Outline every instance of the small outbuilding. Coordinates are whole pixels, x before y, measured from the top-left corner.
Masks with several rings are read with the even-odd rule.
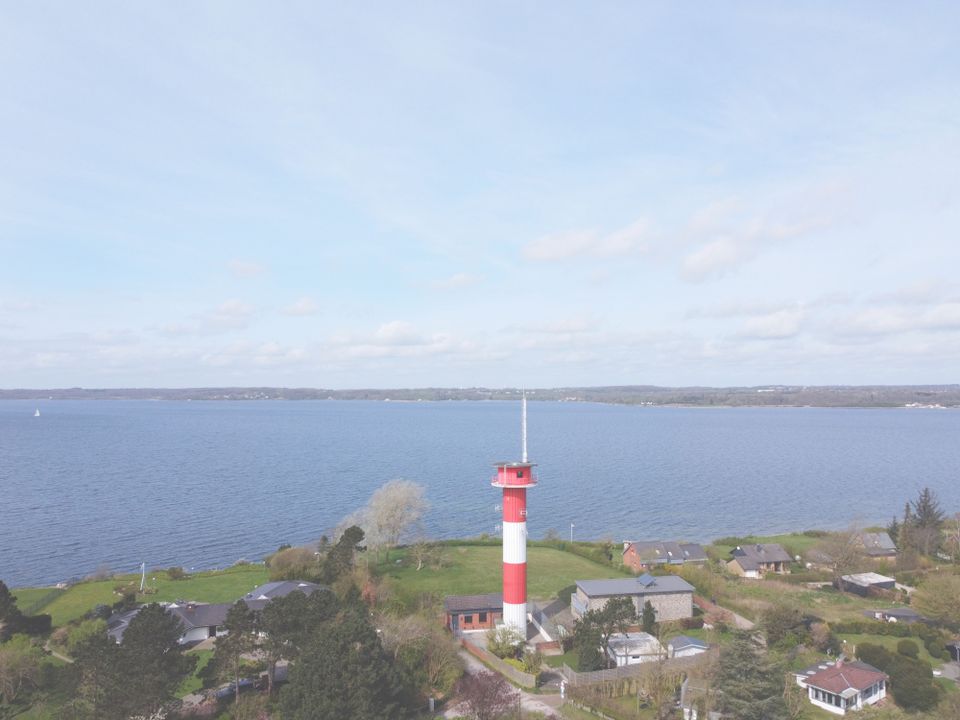
[[[872,572],[858,573],[842,576],[837,583],[838,590],[854,593],[865,597],[873,591],[880,590],[894,590],[896,585],[896,579]]]
[[[485,630],[493,628],[502,621],[503,599],[502,593],[490,593],[492,594],[448,596],[444,598],[445,626],[456,635],[462,632]]]
[[[628,632],[614,634],[609,637],[607,652],[609,658],[619,667],[655,661],[664,657],[664,651],[662,645],[654,636],[645,632]]]
[[[705,652],[709,649],[709,644],[700,639],[684,635],[680,635],[670,639],[667,643],[667,656],[672,659],[674,658],[687,657],[701,654]]]

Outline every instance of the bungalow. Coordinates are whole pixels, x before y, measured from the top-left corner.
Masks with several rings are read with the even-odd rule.
[[[307,596],[319,590],[330,589],[325,586],[306,581],[285,580],[283,581],[273,581],[257,587],[241,598],[251,610],[258,611],[262,610],[271,599],[285,597],[293,592],[300,592]]]
[[[660,642],[651,634],[644,632],[613,633],[609,638],[607,652],[609,659],[615,663],[616,667],[620,667],[659,660],[664,657],[664,651]]]
[[[655,611],[657,621],[669,621],[692,617],[693,611],[693,586],[678,576],[670,575],[654,577],[647,573],[635,578],[625,578],[576,581],[576,590],[571,596],[571,610],[575,618],[579,618],[589,610],[600,609],[613,597],[630,597],[639,617],[645,604],[648,600]]]
[[[706,553],[701,545],[693,543],[682,543],[670,541],[624,541],[624,549],[622,555],[622,563],[637,573],[663,564],[678,565],[686,563],[702,563],[708,560]]]
[[[225,635],[227,631],[223,628],[227,615],[233,603],[205,604],[178,601],[167,606],[167,612],[179,620],[183,633],[177,641],[181,644],[199,642],[205,639]]]
[[[865,555],[872,558],[895,558],[897,555],[897,549],[887,532],[862,532],[857,535],[857,542],[858,546],[862,547]]]
[[[680,635],[669,640],[667,644],[667,655],[670,659],[698,655],[707,651],[710,647],[705,641],[684,635]]]
[[[895,589],[896,579],[871,572],[846,575],[843,575],[836,583],[838,589],[860,595],[865,597],[873,591],[880,590],[891,590]]]
[[[793,562],[792,558],[781,545],[773,543],[738,546],[731,553],[732,558],[727,564],[728,570],[742,577],[757,579],[768,573],[785,574],[789,573],[788,565]]]
[[[839,659],[835,662],[820,663],[795,674],[797,685],[807,690],[808,700],[814,705],[834,714],[844,715],[849,711],[857,711],[868,705],[874,704],[886,697],[886,685],[889,677],[874,667],[862,662],[847,662]]]
[[[444,598],[445,626],[456,635],[462,632],[491,629],[502,621],[503,598],[501,593],[479,595],[449,596]]]

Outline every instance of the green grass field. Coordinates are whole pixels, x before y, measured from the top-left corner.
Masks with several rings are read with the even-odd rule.
[[[54,589],[55,588],[26,588],[16,589],[11,592],[16,596],[17,607],[23,611],[29,611],[29,614],[36,614],[42,612],[44,607],[49,604],[41,605],[31,610],[32,606],[36,605],[49,596],[51,597],[61,592]]]
[[[252,589],[268,580],[268,570],[262,565],[239,565],[220,571],[196,573],[178,581],[169,580],[163,570],[148,574],[148,588],[155,588],[157,592],[137,597],[142,602],[165,602],[182,599],[213,603],[234,601]],[[111,605],[120,598],[113,590],[119,584],[130,583],[134,588],[139,586],[140,576],[126,575],[103,581],[85,582],[73,586],[41,610],[52,615],[53,626],[59,626],[81,617],[98,604]],[[50,589],[29,588],[13,590],[18,599],[18,606],[23,606],[47,593]],[[30,599],[27,603],[21,597]]]
[[[426,566],[419,571],[405,561],[381,565],[378,572],[393,579],[399,592],[407,596],[415,596],[427,593],[441,597],[445,595],[490,593],[499,591],[502,584],[502,549],[498,546],[453,546],[445,549],[445,565],[437,570]],[[529,547],[527,551],[528,565],[528,596],[532,599],[548,600],[557,597],[559,591],[581,579],[592,579],[621,576],[616,570],[572,554],[551,548]],[[390,555],[392,559],[403,558],[402,552]]]
[[[864,643],[868,643],[882,646],[893,653],[897,653],[897,646],[900,641],[904,639],[912,640],[919,647],[919,653],[918,658],[929,663],[935,668],[942,666],[946,660],[936,660],[931,657],[920,639],[915,637],[907,638],[902,638],[884,635],[864,634],[838,634],[837,637],[841,640],[846,641],[846,647],[851,653],[854,646]]]

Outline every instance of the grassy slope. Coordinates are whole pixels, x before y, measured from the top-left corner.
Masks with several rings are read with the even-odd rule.
[[[381,573],[392,578],[401,592],[410,595],[429,593],[439,596],[454,594],[473,594],[498,592],[502,584],[502,549],[497,546],[453,546],[446,549],[446,564],[440,569],[423,568],[420,572],[406,562],[379,567]],[[529,547],[527,551],[528,563],[528,596],[533,599],[554,599],[560,590],[573,584],[575,580],[618,577],[617,570],[566,552],[549,548]]]
[[[17,605],[21,610],[29,608],[32,605],[53,592],[53,588],[43,588],[23,588],[12,590],[16,598]],[[43,608],[39,608],[36,612],[43,612]]]
[[[148,585],[157,589],[156,593],[140,596],[139,600],[144,602],[186,599],[204,602],[228,602],[236,600],[253,588],[267,581],[269,575],[263,565],[241,565],[223,571],[199,573],[189,576],[186,580],[170,581],[162,570],[148,577]],[[82,616],[98,604],[112,604],[120,598],[114,593],[114,586],[125,583],[139,584],[139,576],[120,576],[110,580],[81,583],[74,586],[42,610],[51,614],[55,626],[63,625]],[[18,596],[32,596],[36,589],[14,590]]]
[[[852,652],[852,647],[864,643],[868,643],[883,646],[893,653],[897,654],[897,646],[900,641],[906,639],[913,641],[919,648],[919,659],[923,660],[931,664],[935,668],[942,666],[946,660],[936,660],[931,657],[920,639],[915,637],[905,638],[901,638],[892,636],[868,634],[838,634],[837,637],[847,643],[846,647]]]
[[[823,538],[810,537],[800,533],[792,533],[770,536],[747,536],[743,538],[744,543],[776,543],[781,545],[793,555],[802,554],[820,542]],[[734,546],[714,543],[711,547],[715,550],[718,556],[727,560]]]
[[[189,694],[199,691],[202,687],[202,679],[197,675],[203,670],[213,657],[213,650],[190,651],[199,658],[194,671],[189,677],[185,678],[178,689],[175,694],[177,698],[182,698]]]

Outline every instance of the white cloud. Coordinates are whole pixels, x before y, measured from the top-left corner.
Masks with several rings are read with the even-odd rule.
[[[281,312],[286,315],[293,316],[308,316],[317,314],[319,310],[317,303],[310,297],[304,296],[293,303],[283,308]]]
[[[610,233],[604,234],[594,230],[579,230],[544,236],[529,242],[523,249],[524,256],[529,260],[546,262],[566,260],[577,257],[608,258],[624,256],[648,249],[649,235],[649,222],[643,218],[630,225]]]
[[[743,323],[739,336],[746,339],[772,340],[792,338],[800,333],[804,312],[798,308],[791,310],[783,310],[750,318]]]
[[[458,272],[448,277],[433,283],[433,288],[441,290],[453,290],[468,287],[474,285],[479,281],[479,277],[463,272]]]
[[[231,299],[225,301],[214,309],[197,317],[193,321],[168,323],[160,327],[161,334],[171,337],[212,335],[247,328],[256,311],[254,307],[238,299]]]
[[[228,266],[229,270],[237,277],[254,277],[264,273],[266,269],[265,265],[248,260],[234,258],[229,261]]]

